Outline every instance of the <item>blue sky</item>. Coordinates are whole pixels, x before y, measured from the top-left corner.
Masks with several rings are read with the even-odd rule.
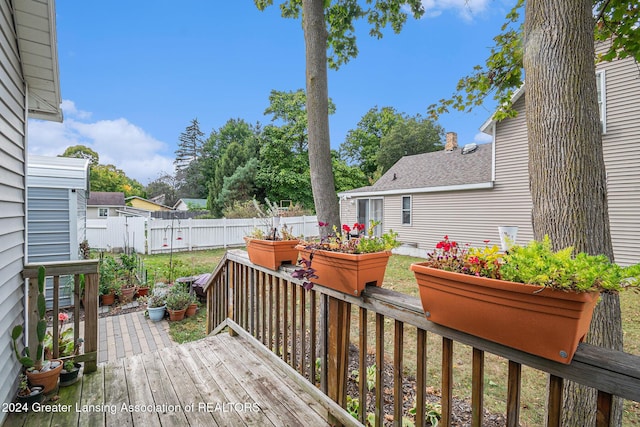
[[[269,123],[264,113],[271,90],[294,91],[305,86],[304,40],[300,21],[281,18],[277,5],[261,13],[251,0],[214,1],[209,0],[157,1],[144,0],[132,1],[112,0],[108,2],[56,1],[59,67],[65,121],[61,124],[31,120],[29,132],[29,153],[58,156],[70,145],[85,144],[99,153],[101,163],[112,163],[145,185],[164,172],[172,173],[174,154],[180,134],[197,117],[206,136],[232,118],[241,118],[251,123]],[[331,146],[336,149],[369,108],[389,106],[409,115],[426,114],[427,106],[453,93],[457,81],[485,59],[513,0],[423,0],[428,13],[418,21],[410,18],[401,34],[397,35],[388,29],[380,40],[368,36],[366,22],[357,24],[359,55],[339,70],[329,72],[329,94],[338,109],[330,118]],[[471,113],[449,113],[438,120],[445,130],[458,132],[460,144],[486,141],[477,130],[491,114],[495,105],[491,102]]]

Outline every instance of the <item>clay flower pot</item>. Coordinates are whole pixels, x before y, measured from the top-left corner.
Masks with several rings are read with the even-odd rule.
[[[352,295],[359,296],[367,284],[381,287],[391,251],[386,251],[361,254],[352,254],[322,250],[308,249],[298,244],[297,248],[303,258],[308,259],[313,253],[312,266],[318,278],[311,280],[314,283]]]
[[[169,313],[169,320],[172,321],[180,321],[184,319],[185,315],[186,309],[178,310],[172,310],[166,309]]]
[[[43,388],[43,393],[48,393],[56,389],[60,375],[60,373],[63,369],[63,365],[61,361],[56,359],[50,361],[51,363],[58,362],[58,365],[54,368],[44,372],[36,372],[38,373],[27,371],[26,374],[30,384],[44,387]]]
[[[298,251],[295,247],[299,242],[299,240],[264,240],[245,237],[246,246],[250,261],[255,264],[273,270],[278,270],[282,264],[296,264],[298,256]]]
[[[199,304],[194,303],[190,303],[185,312],[185,317],[190,317],[195,315],[197,311],[198,305]]]
[[[115,301],[115,294],[113,293],[108,293],[110,294],[105,294],[100,296],[102,304],[103,305],[113,305]]]
[[[411,265],[420,289],[420,296],[427,320],[545,358],[566,364],[570,363],[578,345],[588,332],[594,308],[598,300],[599,292],[565,292],[542,287],[457,273],[434,268],[419,263]]]

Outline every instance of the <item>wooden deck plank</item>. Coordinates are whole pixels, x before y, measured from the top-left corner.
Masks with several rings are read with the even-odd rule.
[[[209,360],[200,357],[200,349],[191,345],[187,346],[183,345],[178,347],[178,351],[184,361],[186,369],[191,376],[195,387],[199,390],[203,399],[204,410],[211,413],[216,422],[221,426],[227,425],[242,426],[261,426],[270,424],[263,413],[251,414],[244,412],[222,412],[217,405],[226,402],[242,402],[247,401],[248,397],[246,394],[240,397],[229,387],[224,383],[220,386],[212,374],[212,369],[219,370],[225,370],[222,365],[212,366]]]
[[[110,363],[104,367],[104,384],[105,382],[104,394],[105,402],[110,405],[116,405],[116,411],[106,411],[106,424],[112,426],[133,426],[132,413],[121,410],[121,404],[129,402],[127,386],[127,379],[125,375],[125,361],[121,359],[119,361]]]
[[[275,381],[280,385],[279,389],[284,390],[290,390],[303,408],[311,408],[322,420],[326,420],[328,416],[328,410],[313,397],[308,394],[303,388],[287,375],[287,373],[283,372],[280,367],[272,363],[266,358],[261,357],[261,355],[252,351],[247,351],[247,345],[252,345],[245,342],[240,346],[237,344],[232,346],[231,342],[236,338],[232,337],[221,337],[222,343],[221,347],[234,353],[235,357],[239,360],[246,361],[250,360],[251,366],[258,366],[266,371],[261,374],[269,381]],[[279,402],[285,401],[278,399]]]
[[[125,368],[125,374],[127,378],[128,403],[135,405],[152,405],[154,402],[152,393],[148,383],[144,364],[139,356],[134,356],[123,361]],[[160,423],[157,411],[133,411],[132,416],[134,425],[159,425]]]
[[[70,411],[54,413],[52,417],[51,424],[53,426],[78,426],[79,414],[76,407],[76,403],[80,401],[82,390],[81,386],[76,387],[70,386],[60,387],[58,393],[59,399],[56,403],[69,409]],[[82,381],[83,372],[80,372],[77,384]]]
[[[215,358],[205,356],[204,353],[210,351],[199,343],[197,346],[190,346],[186,350],[190,352],[192,361],[199,365],[206,373],[203,378],[211,392],[214,396],[208,402],[215,404],[222,404],[230,402],[248,402],[253,403],[254,401],[238,383],[228,370],[220,361]],[[268,426],[273,424],[269,419],[265,413],[261,411],[225,412],[218,410],[214,412],[214,417],[220,418],[221,425],[225,425],[233,417],[238,417],[238,425],[257,426]]]
[[[182,410],[168,410],[172,405],[175,406],[179,401],[172,385],[172,377],[170,373],[166,371],[164,365],[158,360],[158,352],[141,355],[147,376],[147,380],[153,396],[155,405],[166,405],[167,410],[157,412],[162,425],[171,426],[188,426],[187,418]]]
[[[105,422],[105,412],[103,408],[104,404],[104,367],[99,365],[97,371],[83,376],[82,387],[82,393],[79,406],[80,412],[78,426],[102,426]]]
[[[162,349],[158,352],[159,357],[167,372],[173,373],[171,383],[175,391],[179,404],[184,408],[190,407],[195,410],[184,411],[189,425],[201,425],[203,426],[214,425],[215,422],[212,414],[200,409],[200,405],[204,399],[193,383],[190,376],[186,374],[185,367],[176,351],[176,347]]]
[[[274,376],[273,368],[251,356],[251,352],[246,350],[238,350],[239,339],[233,342],[228,335],[225,339],[221,336],[214,339],[207,339],[203,340],[212,350],[206,355],[212,355],[217,346],[216,357],[220,358],[238,382],[276,425],[328,425],[327,421],[314,411],[302,404],[298,395],[282,382],[280,376]],[[281,404],[287,401],[286,405]]]

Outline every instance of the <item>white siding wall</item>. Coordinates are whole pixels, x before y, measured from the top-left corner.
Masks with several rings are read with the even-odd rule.
[[[0,76],[0,154],[0,370],[3,374],[4,380],[0,382],[0,401],[7,402],[13,399],[20,366],[12,352],[10,342],[10,331],[14,325],[23,322],[23,283],[21,276],[24,261],[25,199],[25,93],[18,56],[11,7],[8,0],[0,0]],[[0,411],[0,423],[2,423],[6,414]]]

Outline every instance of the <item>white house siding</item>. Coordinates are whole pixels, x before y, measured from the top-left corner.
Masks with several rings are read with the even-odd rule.
[[[21,276],[24,260],[25,198],[25,92],[15,36],[15,29],[9,0],[0,0],[0,78],[0,154],[0,370],[6,380],[0,381],[0,401],[5,402],[11,401],[14,395],[17,377],[20,367],[12,352],[10,341],[10,331],[14,325],[23,322],[23,283]],[[0,411],[0,423],[2,423],[6,414]]]

